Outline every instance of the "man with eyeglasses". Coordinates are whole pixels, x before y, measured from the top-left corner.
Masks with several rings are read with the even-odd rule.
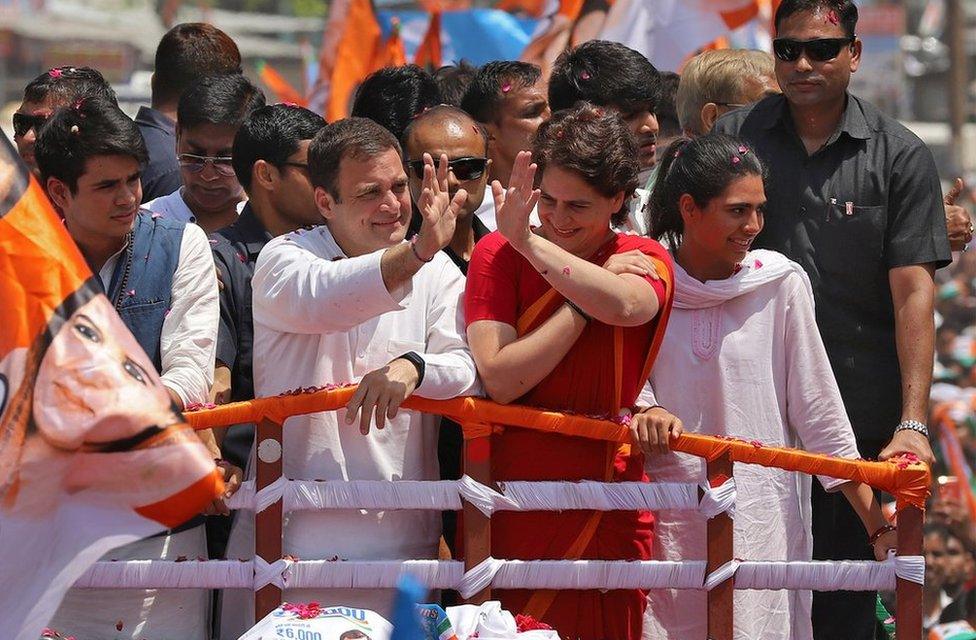
[[[693,57],[682,70],[675,100],[680,127],[685,135],[692,137],[706,134],[710,131],[719,117],[734,109],[743,107],[780,92],[775,75],[772,56],[765,51],[726,49],[705,51]]]
[[[233,154],[235,174],[248,196],[239,218],[232,224],[211,234],[212,249],[223,286],[220,291],[220,319],[216,355],[215,390],[217,403],[242,401],[254,398],[252,366],[253,330],[251,280],[258,255],[270,239],[305,226],[321,224],[322,220],[315,205],[307,167],[308,146],[315,135],[326,124],[322,117],[302,107],[279,104],[260,107],[244,122],[234,138]],[[243,468],[246,464],[253,436],[253,425],[239,425],[227,431],[221,442],[222,455],[233,464]],[[212,545],[219,540],[225,541],[230,529],[225,526],[223,537],[216,533],[221,527],[210,527]]]
[[[232,158],[232,149],[234,138],[243,121],[255,110],[265,104],[264,94],[241,74],[204,77],[191,86],[180,98],[177,110],[176,145],[182,185],[179,190],[146,203],[145,207],[158,214],[184,222],[194,222],[209,233],[230,225],[237,219],[239,204],[247,197],[235,174]]]
[[[34,147],[40,128],[58,108],[71,105],[82,99],[90,97],[100,97],[116,104],[116,95],[99,71],[89,67],[58,66],[48,70],[36,77],[25,87],[23,101],[13,116],[14,141],[18,149],[19,154],[29,169],[36,177],[40,176],[34,154]]]
[[[912,453],[930,464],[933,458],[925,425],[934,358],[933,273],[951,259],[939,179],[931,152],[915,135],[872,105],[847,92],[851,76],[858,68],[863,47],[855,34],[858,10],[851,0],[784,0],[776,12],[775,71],[784,95],[766,98],[750,108],[734,111],[720,119],[713,130],[743,136],[768,165],[766,224],[754,246],[781,251],[804,267],[813,285],[818,325],[863,457],[886,460],[901,453]],[[827,494],[813,483],[813,558],[835,560],[872,558],[869,535],[840,494]],[[859,640],[875,637],[874,592],[816,592],[813,601],[814,637]]]

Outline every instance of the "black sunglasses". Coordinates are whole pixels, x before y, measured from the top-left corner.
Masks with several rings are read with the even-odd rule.
[[[448,165],[449,169],[459,181],[464,181],[475,180],[481,178],[485,171],[487,163],[487,158],[467,157],[463,157],[448,161]],[[404,163],[410,170],[416,178],[423,179],[424,171],[424,160],[409,160]]]
[[[856,40],[856,36],[841,38],[823,38],[803,41],[785,38],[778,38],[773,41],[773,50],[776,57],[780,60],[787,62],[794,62],[805,52],[812,61],[823,62],[836,58],[844,46],[850,46]]]
[[[20,113],[13,113],[13,120],[14,135],[17,137],[23,137],[33,128],[36,134],[41,126],[49,119],[50,115],[31,115]]]

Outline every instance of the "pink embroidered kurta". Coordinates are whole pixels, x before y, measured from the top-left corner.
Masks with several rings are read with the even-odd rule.
[[[753,250],[738,273],[725,280],[698,282],[675,263],[676,295],[673,312],[650,382],[655,400],[680,418],[688,432],[733,436],[777,446],[787,446],[852,458],[859,457],[852,431],[816,325],[810,284],[801,268],[778,253]],[[750,560],[809,560],[812,552],[809,506],[810,476],[738,463],[733,470],[738,491],[734,524],[734,557]],[[774,591],[742,590],[735,591],[735,640],[803,640],[811,638],[810,591]],[[706,637],[706,591],[660,590],[650,592],[642,637],[649,639],[699,640]],[[706,520],[696,512],[663,510],[655,513],[658,520],[654,557],[661,560],[706,559]],[[646,470],[653,482],[704,482],[705,460],[690,455],[672,454],[647,457]],[[835,489],[842,481],[820,478],[826,488]]]

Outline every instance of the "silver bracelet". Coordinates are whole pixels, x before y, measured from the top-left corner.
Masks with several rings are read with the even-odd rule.
[[[895,429],[895,433],[900,431],[911,430],[920,433],[928,439],[929,437],[929,431],[926,425],[916,420],[904,420],[897,425]]]

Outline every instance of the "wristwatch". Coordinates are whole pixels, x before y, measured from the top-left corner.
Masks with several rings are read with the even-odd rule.
[[[929,439],[929,432],[926,425],[916,420],[904,420],[897,425],[895,429],[895,433],[902,431],[909,430],[917,432]]]
[[[409,361],[417,369],[418,379],[415,387],[419,387],[423,380],[425,373],[425,360],[418,354],[410,350],[397,358]]]

